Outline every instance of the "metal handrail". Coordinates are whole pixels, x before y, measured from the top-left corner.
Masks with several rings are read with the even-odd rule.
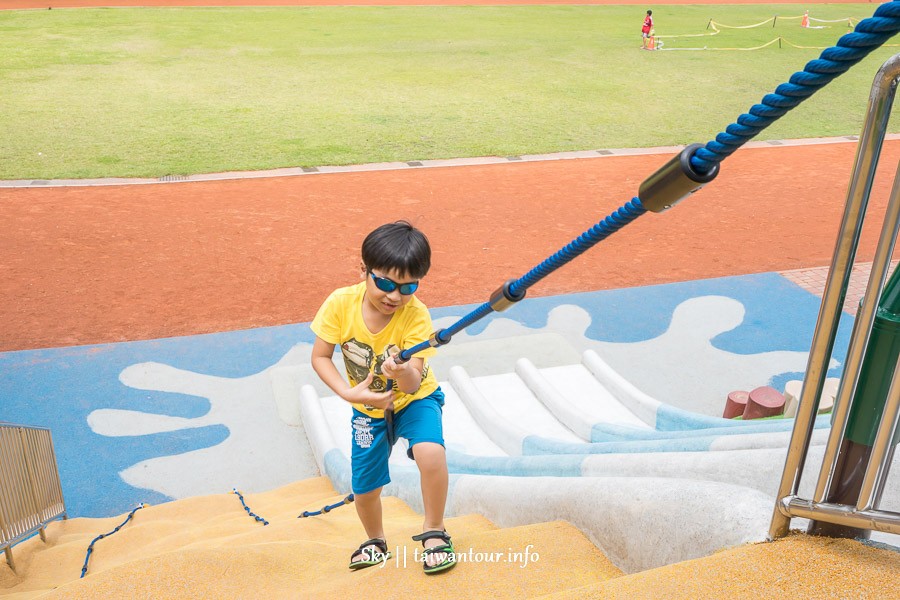
[[[871,90],[865,123],[860,138],[841,225],[818,317],[802,391],[769,532],[769,539],[787,536],[791,518],[802,517],[845,526],[900,534],[900,513],[875,510],[873,498],[884,484],[886,461],[893,455],[889,450],[900,404],[900,368],[895,367],[891,387],[857,506],[823,502],[831,487],[837,462],[838,447],[844,435],[862,367],[862,360],[872,332],[877,304],[884,286],[900,223],[900,167],[896,175],[865,295],[854,324],[835,405],[832,426],[813,500],[800,498],[798,492],[816,415],[836,335],[879,158],[900,76],[900,53],[888,59],[877,73]]]
[[[46,428],[4,423],[0,423],[0,550],[4,550],[9,567],[16,570],[11,547],[36,533],[46,542],[44,527],[58,518],[67,518],[50,430]]]

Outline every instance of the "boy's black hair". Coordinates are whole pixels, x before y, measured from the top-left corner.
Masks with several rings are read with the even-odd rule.
[[[652,10],[647,10],[647,15],[652,15]]]
[[[361,251],[364,264],[368,270],[376,269],[383,272],[394,269],[399,273],[418,279],[425,276],[430,268],[431,250],[426,236],[407,221],[402,220],[380,226],[371,232],[363,242]]]

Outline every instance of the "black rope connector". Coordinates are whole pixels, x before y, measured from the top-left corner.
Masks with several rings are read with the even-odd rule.
[[[409,361],[416,352],[423,350],[427,347],[436,348],[450,342],[452,335],[448,333],[445,328],[432,332],[428,339],[415,347],[406,349],[396,354],[394,358],[396,363],[401,364]]]
[[[684,148],[681,153],[673,158],[645,180],[640,186],[638,196],[643,207],[650,211],[657,213],[667,210],[700,189],[715,178],[719,171],[718,163],[707,173],[700,173],[691,164],[691,158],[698,149],[703,147],[703,144],[695,143]]]
[[[493,292],[490,298],[489,303],[491,307],[495,312],[499,312],[503,311],[524,298],[526,294],[526,290],[522,289],[518,295],[514,295],[511,290],[512,285],[518,280],[510,279],[503,284],[503,285]]]
[[[447,334],[445,338],[445,328],[441,328],[430,335],[428,342],[429,346],[433,348],[449,343],[451,340],[452,336],[448,335]]]

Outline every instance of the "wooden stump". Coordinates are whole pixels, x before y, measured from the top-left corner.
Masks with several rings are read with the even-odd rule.
[[[743,415],[746,408],[749,396],[749,393],[745,391],[734,391],[728,394],[726,405],[723,415],[723,418],[731,419],[732,418]]]
[[[786,383],[784,394],[785,401],[784,414],[785,418],[795,418],[802,390],[803,381],[797,380],[791,380]],[[821,397],[819,403],[818,414],[832,413],[840,381],[838,378],[827,378],[824,383]]]
[[[782,414],[784,410],[785,399],[783,395],[775,389],[768,386],[762,386],[750,391],[747,403],[743,416],[743,420],[749,420],[775,416]]]
[[[784,414],[786,418],[795,418],[802,390],[803,381],[799,380],[791,380],[786,383],[784,393],[785,403]]]
[[[818,409],[818,414],[823,414],[831,412],[834,408],[835,401],[841,379],[835,378],[827,378],[824,383],[823,390]]]

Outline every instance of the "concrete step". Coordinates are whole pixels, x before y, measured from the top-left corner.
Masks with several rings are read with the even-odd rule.
[[[448,369],[449,379],[440,383],[445,393],[445,433],[450,481],[447,515],[458,515],[474,511],[509,525],[524,525],[547,519],[565,519],[576,524],[626,572],[696,557],[725,546],[764,539],[774,503],[774,486],[780,476],[790,435],[785,426],[790,421],[745,423],[681,411],[647,395],[619,376],[589,349],[580,363],[537,367],[524,358],[515,362],[515,372],[471,376],[467,369],[457,365]],[[300,413],[321,470],[342,494],[350,492],[350,406],[335,396],[320,397],[312,386],[302,386]],[[383,493],[398,497],[415,510],[422,511],[419,475],[414,463],[405,456],[405,441],[395,449],[390,459],[392,480]],[[640,538],[646,547],[646,530],[659,530],[669,549],[653,557],[631,545],[630,537]],[[741,506],[742,521],[726,527],[710,518],[710,514],[733,514],[735,504]],[[828,431],[819,428],[813,435],[810,465],[820,456]],[[800,491],[808,493],[817,473],[808,472]],[[690,498],[668,506],[665,498]],[[691,522],[687,527],[670,528],[672,522]],[[654,506],[652,512],[639,508],[647,502]],[[897,486],[889,481],[889,494]]]

